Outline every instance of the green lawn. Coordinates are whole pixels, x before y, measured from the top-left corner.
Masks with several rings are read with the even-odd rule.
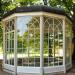
[[[2,47],[0,45],[0,53],[3,53]]]
[[[3,51],[1,45],[0,48],[0,59],[3,59]]]

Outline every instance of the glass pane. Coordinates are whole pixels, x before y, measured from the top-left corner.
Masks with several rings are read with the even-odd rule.
[[[10,39],[13,39],[14,41],[14,32],[10,33]]]
[[[14,48],[14,40],[12,40],[12,47],[10,48]]]
[[[17,42],[18,48],[22,48],[22,36],[19,36],[18,34],[17,39],[18,41]]]
[[[32,29],[29,28],[29,38],[34,38],[34,28]]]
[[[40,29],[39,24],[40,20],[39,17],[23,16],[25,17],[18,17],[17,22],[17,32],[18,36],[17,34],[17,39],[18,51],[17,49],[18,53],[18,59],[20,62],[21,63],[17,62],[19,63],[18,67],[19,65],[21,66],[25,65],[23,66],[40,66],[39,63],[40,62],[36,62],[39,64],[37,65],[34,64],[36,63],[34,57],[39,59],[37,60],[41,59],[39,58],[40,54],[39,50],[40,46],[40,42],[39,44],[40,40]]]
[[[48,29],[44,29],[44,38],[48,38]]]
[[[33,52],[34,50],[34,39],[29,39],[29,52]]]
[[[44,37],[44,48],[48,49],[48,39],[47,38],[45,39]]]
[[[11,23],[12,30],[14,30],[14,26],[15,22],[13,18],[12,20],[12,25]]]
[[[44,66],[48,66],[48,58],[46,57],[44,57]]]
[[[44,66],[55,66],[62,65],[63,60],[62,62],[63,58],[63,54],[60,53],[63,53],[63,35],[62,24],[63,24],[61,19],[56,18],[44,17],[44,23],[45,21],[44,26]]]
[[[40,66],[40,57],[36,57],[34,58],[35,64],[35,66],[38,67]]]
[[[14,65],[14,48],[12,48],[11,51],[11,60],[12,60],[11,64]]]
[[[27,58],[23,58],[23,66],[28,66],[28,56]]]
[[[40,39],[36,39],[36,37],[34,41],[35,41],[35,49],[36,49],[40,48]],[[35,50],[35,51],[36,51],[37,50]]]
[[[48,21],[49,26],[52,25],[53,25],[53,18],[51,18],[49,17],[47,21]]]
[[[23,39],[28,39],[28,29],[25,28],[25,32],[21,32],[23,33]]]
[[[5,22],[5,32],[8,32],[9,30],[9,22],[7,22],[9,21]]]
[[[54,58],[53,57],[49,57],[48,59],[49,61],[49,66],[53,66],[54,64]]]
[[[18,65],[18,66],[22,66],[22,49],[17,49],[17,57],[18,63],[17,61]]]
[[[69,64],[70,64],[71,58],[71,54],[72,48],[71,50],[72,46],[71,48],[72,36],[72,34],[71,29],[72,31],[71,26],[67,20],[66,22],[66,37],[65,35],[66,39],[66,43],[65,41],[66,47],[65,45],[66,49],[66,65]]]
[[[29,57],[29,66],[34,66],[34,58],[33,57]],[[31,55],[32,55],[32,54],[31,53]]]
[[[35,37],[36,39],[40,38],[40,29],[39,28],[35,28],[35,33],[34,31]]]
[[[28,39],[23,38],[23,47],[22,45],[23,49],[29,48],[28,47]]]
[[[6,56],[5,54],[6,60],[5,64],[6,63],[7,64],[14,65],[14,31],[12,31],[12,20],[13,22],[12,18],[11,20],[5,22],[5,50]],[[13,23],[13,28],[14,26],[14,21]]]
[[[24,52],[22,53],[23,61],[22,59],[23,63],[22,62],[23,66],[28,66],[29,59],[28,61],[29,57],[28,59],[28,49],[27,48],[22,50]]]

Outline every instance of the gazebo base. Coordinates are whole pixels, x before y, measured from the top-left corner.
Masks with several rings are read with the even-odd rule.
[[[55,73],[44,73],[44,75],[50,75],[61,74],[59,75],[64,74],[66,73],[62,72],[57,73],[59,72],[57,72]],[[36,74],[30,73],[25,74],[23,73],[19,73],[16,75],[41,75],[38,73],[34,73]]]
[[[39,75],[40,73],[40,67],[22,67],[18,66],[17,69],[17,75]],[[62,73],[60,74],[67,72],[64,70],[64,66],[56,66],[52,67],[45,67],[43,68],[44,72],[43,70],[44,73],[42,74],[46,75],[50,75],[51,73],[51,75],[55,74],[59,74]],[[3,70],[5,71],[9,73],[15,74],[14,73],[14,69],[12,72],[9,67],[9,70],[5,69]],[[67,67],[67,70],[71,68],[71,64],[70,66],[69,64],[70,67]]]

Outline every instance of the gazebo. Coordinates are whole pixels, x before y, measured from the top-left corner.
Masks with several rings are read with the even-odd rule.
[[[2,21],[3,23],[3,48],[4,52],[3,67],[4,71],[5,71],[19,75],[33,74],[37,75],[36,74],[40,75],[52,73],[61,72],[66,73],[66,71],[72,67],[72,51],[73,53],[72,46],[72,35],[73,37],[72,30],[72,24],[71,20],[68,16],[63,9],[55,8],[47,6],[39,5],[41,6],[33,6],[17,7],[14,9],[10,11],[5,14]]]

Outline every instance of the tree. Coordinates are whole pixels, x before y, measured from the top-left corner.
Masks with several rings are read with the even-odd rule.
[[[0,7],[0,21],[3,15],[8,11],[11,10],[14,8],[18,6],[30,6],[30,5],[35,5],[35,4],[38,5],[39,4],[40,5],[40,4],[44,4],[44,2],[43,1],[46,1],[46,0],[42,0],[43,3],[41,3],[41,0],[2,0],[0,2],[1,7]],[[70,17],[72,19],[72,22],[73,22],[73,33],[74,33],[74,39],[73,40],[75,42],[75,0],[48,0],[49,3],[48,2],[49,6],[52,6],[52,7],[59,7],[59,8],[63,8],[65,11]],[[75,43],[74,43],[74,49],[75,49]],[[0,26],[0,30],[2,30]],[[1,31],[0,33],[2,33]],[[1,34],[2,35],[2,34]],[[74,50],[75,51],[75,50]]]
[[[74,61],[75,59],[75,54],[74,56],[75,52],[75,0],[49,0],[49,2],[50,6],[55,7],[63,8],[67,14],[68,14],[72,21],[73,27],[73,35],[74,33],[73,41],[74,47],[74,51],[72,57]]]
[[[2,33],[2,27],[0,22],[0,46],[2,43],[3,38]]]

